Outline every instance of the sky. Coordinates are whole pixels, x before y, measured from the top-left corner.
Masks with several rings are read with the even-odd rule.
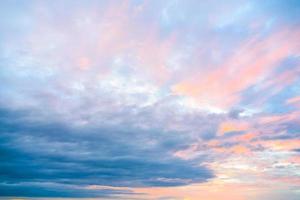
[[[115,0],[0,0],[0,200],[69,200],[79,198],[83,200],[277,200],[300,200],[300,1],[292,0]]]

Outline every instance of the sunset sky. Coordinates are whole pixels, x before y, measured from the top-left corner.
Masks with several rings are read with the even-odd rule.
[[[71,200],[79,198],[83,200],[287,200],[300,200],[300,0],[71,0],[0,0],[0,200]]]

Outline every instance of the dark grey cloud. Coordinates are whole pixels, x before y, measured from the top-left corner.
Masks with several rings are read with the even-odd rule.
[[[181,160],[172,156],[173,152],[187,146],[191,139],[182,136],[177,132],[170,132],[154,130],[143,130],[127,127],[76,127],[54,122],[41,122],[29,120],[25,117],[29,114],[24,111],[13,112],[2,108],[0,122],[1,126],[0,145],[1,162],[0,169],[0,188],[2,196],[32,196],[81,197],[85,196],[90,197],[113,194],[119,191],[105,191],[91,192],[80,189],[69,188],[68,185],[74,185],[80,188],[90,185],[100,185],[124,187],[159,186],[157,187],[186,185],[193,183],[204,182],[213,177],[213,173],[207,168],[200,166],[198,162]],[[45,184],[33,187],[31,183],[49,183],[66,185],[62,191],[60,187],[49,187]],[[177,133],[179,137],[172,137]]]
[[[63,198],[66,197],[70,198],[99,197],[110,197],[121,194],[125,196],[128,195],[141,195],[130,191],[125,189],[124,190],[104,189],[98,189],[92,190],[80,188],[73,185],[58,184],[48,183],[20,183],[14,184],[0,183],[0,192],[2,196],[10,197],[11,196],[33,197],[44,197],[48,198],[57,197]]]

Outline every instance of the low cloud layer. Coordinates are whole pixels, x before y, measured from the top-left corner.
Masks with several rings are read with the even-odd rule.
[[[51,193],[56,187],[51,188],[43,187],[43,183],[68,184],[83,188],[89,185],[103,185],[119,187],[141,187],[152,186],[156,187],[175,186],[204,182],[213,177],[212,171],[192,161],[186,161],[173,157],[172,153],[178,149],[186,147],[190,138],[183,136],[173,137],[183,133],[153,130],[144,130],[135,128],[107,127],[73,127],[68,125],[51,122],[37,122],[26,119],[28,111],[20,112],[15,112],[2,109],[1,114],[1,155],[1,186],[2,194],[10,196],[16,194],[27,196],[35,194],[26,188],[33,190],[40,188],[39,193],[33,196],[61,195],[66,196],[89,196],[87,191],[83,189],[76,190],[71,187],[71,191],[59,194],[59,191]],[[102,195],[101,191],[91,196]],[[30,187],[30,183],[35,183],[34,187]],[[104,194],[109,193],[111,191],[104,191]]]

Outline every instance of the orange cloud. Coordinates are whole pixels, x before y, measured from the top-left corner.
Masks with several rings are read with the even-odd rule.
[[[155,199],[165,197],[167,196],[182,200],[197,200],[202,199],[217,200],[221,199],[228,200],[244,200],[246,199],[243,194],[242,194],[238,192],[234,193],[229,193],[225,191],[229,189],[233,186],[216,185],[218,184],[213,185],[209,184],[204,184],[202,185],[194,185],[181,187],[171,188],[138,188],[133,191],[137,192],[144,193],[148,194],[151,198]]]
[[[233,147],[232,146],[231,150],[233,153],[238,154],[246,154],[250,153],[250,150],[244,146],[240,145],[237,145]]]
[[[229,121],[226,121],[221,123],[219,127],[219,129],[218,131],[219,135],[223,135],[227,133],[227,132],[238,131],[245,131],[249,129],[250,127],[249,123],[242,121],[233,120]]]
[[[300,139],[290,139],[286,140],[280,140],[262,141],[260,142],[262,145],[270,149],[277,150],[284,150],[289,151],[295,149],[300,149]]]

